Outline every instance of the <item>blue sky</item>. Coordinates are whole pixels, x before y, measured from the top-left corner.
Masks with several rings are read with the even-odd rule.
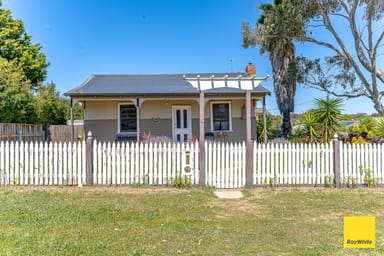
[[[33,43],[40,43],[49,63],[47,82],[55,82],[59,91],[63,93],[80,84],[91,74],[121,73],[200,73],[231,72],[230,58],[233,60],[232,71],[243,71],[247,63],[251,61],[256,65],[258,77],[271,73],[271,66],[267,55],[260,55],[258,48],[242,49],[241,23],[248,20],[253,25],[258,16],[257,5],[267,1],[245,0],[195,0],[191,1],[169,0],[115,0],[111,1],[73,0],[3,0],[3,8],[11,10],[14,18],[22,19],[28,34],[32,35]],[[326,95],[313,89],[297,86],[295,113],[301,113],[312,107],[314,98],[322,98]],[[361,99],[345,101],[343,113],[366,112],[375,112],[369,99]],[[267,99],[267,109],[274,114],[279,114],[273,95]],[[314,49],[297,44],[297,52],[312,53]],[[262,85],[273,92],[272,77]]]

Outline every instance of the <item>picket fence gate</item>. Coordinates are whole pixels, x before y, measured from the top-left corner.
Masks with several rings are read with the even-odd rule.
[[[199,184],[199,143],[104,143],[93,141],[92,146],[91,159],[88,158],[86,142],[67,143],[29,142],[2,142],[0,144],[0,185],[78,185],[85,184],[87,180],[87,165],[92,165],[93,172],[91,176],[92,185],[171,185],[174,178],[187,176],[194,186]],[[335,162],[334,155],[335,147],[331,144],[309,144],[273,143],[261,144],[253,143],[253,176],[252,185],[261,186],[300,185],[324,185],[333,181],[335,163],[340,170],[340,179],[344,185],[353,184],[357,185],[367,183],[367,176],[377,184],[383,184],[384,166],[384,146],[380,144],[339,144],[339,159]],[[246,185],[246,143],[233,143],[211,142],[206,141],[205,146],[205,185],[220,188],[240,188]]]

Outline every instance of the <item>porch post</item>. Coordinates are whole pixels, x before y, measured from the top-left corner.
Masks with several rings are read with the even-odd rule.
[[[267,124],[266,107],[266,100],[264,95],[263,98],[263,124],[264,128],[263,126],[264,132],[264,143],[267,143],[268,139],[267,134]]]
[[[247,89],[246,94],[246,184],[249,186],[253,185],[253,151],[251,133],[251,91]]]
[[[71,96],[70,103],[70,124],[71,128],[70,130],[71,142],[74,143],[74,117],[73,104],[73,100]]]
[[[199,155],[200,159],[199,164],[199,172],[200,170],[199,177],[199,185],[201,186],[205,186],[206,182],[205,171],[205,116],[204,118],[205,110],[205,105],[204,92],[200,88],[199,107],[200,130],[199,135],[199,148],[200,152]]]
[[[136,117],[137,121],[136,119],[137,125],[136,123],[137,127],[137,142],[141,141],[140,140],[140,100],[138,97],[136,100]]]
[[[258,142],[258,129],[257,125],[259,120],[258,107],[257,99],[255,99],[255,133],[256,133],[255,137],[255,141]]]

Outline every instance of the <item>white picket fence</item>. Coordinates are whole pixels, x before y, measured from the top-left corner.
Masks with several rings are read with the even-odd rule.
[[[254,144],[254,185],[299,185],[303,184],[310,185],[324,184],[326,178],[333,175],[333,149],[331,144],[306,144],[302,143],[298,144],[288,143],[282,143],[272,144]]]
[[[193,185],[198,184],[199,180],[199,171],[198,173],[199,158],[198,143],[191,144],[169,143],[102,143],[94,142],[93,151],[93,167],[94,172],[93,179],[93,184],[104,185],[120,185],[124,184],[133,185],[147,184],[148,185],[170,185],[172,181],[175,177],[186,176],[190,177]],[[186,166],[190,166],[191,172],[187,173],[184,169]],[[185,162],[189,154],[189,164]]]
[[[205,147],[206,163],[205,161],[206,179],[206,185],[212,186],[218,188],[239,188],[244,186],[246,181],[246,147],[245,142],[241,143],[234,143],[206,142]]]
[[[64,143],[22,142],[8,142],[0,141],[0,185],[54,185],[73,185],[85,183],[85,168],[86,164],[85,153],[85,142],[70,144],[72,143]]]
[[[368,174],[372,180],[373,178],[377,184],[384,184],[383,180],[384,174],[384,144],[340,144],[340,156],[341,154],[340,163],[340,169],[341,181],[345,183],[350,183],[352,178],[357,184],[365,184],[364,177]]]
[[[92,156],[93,175],[92,180],[94,185],[170,185],[175,177],[182,176],[188,176],[194,185],[199,184],[199,143],[102,143],[94,141]],[[86,184],[86,142],[70,143],[46,143],[38,142],[34,143],[0,142],[0,185],[73,185]],[[334,174],[334,161],[333,156],[334,150],[332,144],[300,144],[278,143],[259,144],[253,143],[253,185],[264,186],[291,185],[322,185],[331,181]],[[205,169],[206,185],[218,188],[240,188],[246,184],[246,143],[229,143],[205,142]],[[340,171],[341,181],[345,184],[354,180],[355,184],[364,184],[367,173],[378,184],[383,184],[384,168],[384,145],[380,144],[358,145],[340,143]],[[191,172],[186,172],[185,166],[190,166]]]

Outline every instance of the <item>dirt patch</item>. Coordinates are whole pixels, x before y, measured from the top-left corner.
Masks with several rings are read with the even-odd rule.
[[[215,198],[206,202],[207,207],[213,208],[217,209],[219,213],[217,216],[219,218],[226,218],[238,215],[252,213],[252,214],[256,213],[260,213],[261,215],[265,215],[265,211],[267,211],[267,210],[263,205],[259,205],[252,201],[248,198],[236,199],[237,200],[229,199],[219,199]]]

